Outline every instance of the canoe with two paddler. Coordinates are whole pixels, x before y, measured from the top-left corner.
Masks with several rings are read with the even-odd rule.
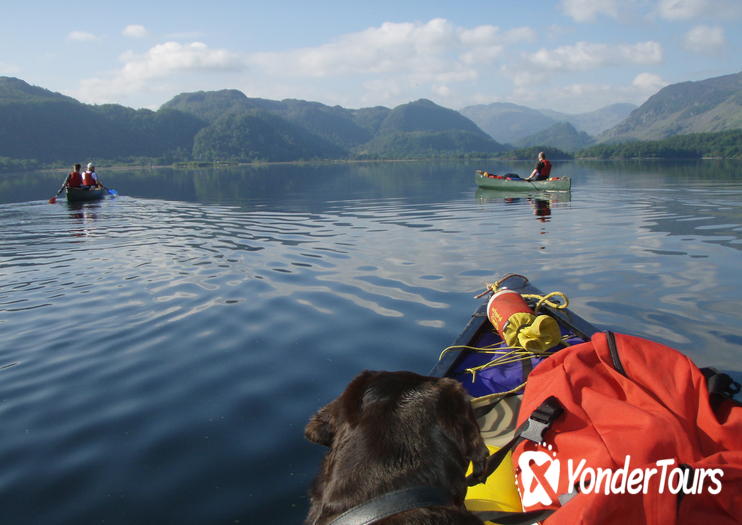
[[[67,202],[83,202],[99,200],[105,197],[108,192],[103,188],[89,188],[67,187],[66,192]]]
[[[514,174],[510,174],[500,175],[481,170],[475,170],[475,182],[478,187],[491,189],[515,191],[569,191],[571,188],[571,181],[570,177],[550,177],[549,179],[538,181],[527,181]]]

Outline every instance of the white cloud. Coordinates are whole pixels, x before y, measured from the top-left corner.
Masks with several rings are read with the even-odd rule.
[[[661,0],[658,7],[660,16],[669,20],[683,20],[692,18],[702,14],[707,8],[708,0]]]
[[[541,68],[557,71],[581,71],[590,70],[609,65],[634,64],[656,64],[661,62],[663,57],[662,46],[657,42],[651,41],[632,44],[611,45],[583,42],[579,42],[574,45],[562,46],[552,50],[542,49],[525,57],[529,62]]]
[[[548,86],[548,97],[538,85],[524,86],[516,89],[510,101],[533,107],[543,107],[545,100],[549,99],[549,106],[553,109],[567,113],[576,113],[594,110],[619,101],[641,104],[668,83],[663,80],[655,74],[643,73],[636,76],[630,85],[591,83],[577,83],[561,86]]]
[[[716,19],[735,18],[742,15],[742,3],[738,0],[660,0],[657,10],[661,17],[668,20],[687,20],[697,18],[703,16]]]
[[[503,30],[493,25],[483,25],[469,28],[458,26],[444,19],[438,18],[427,22],[403,23],[388,22],[362,31],[343,35],[323,45],[278,52],[251,53],[245,56],[246,62],[256,74],[271,77],[290,77],[303,78],[305,82],[320,82],[324,79],[356,78],[359,89],[367,90],[361,100],[389,101],[400,97],[400,93],[417,93],[412,98],[424,90],[423,96],[436,95],[453,99],[456,91],[454,84],[468,83],[480,79],[480,73],[504,57],[507,46],[520,42],[529,42],[536,39],[536,31],[527,27],[519,27]]]
[[[563,12],[578,22],[586,22],[595,20],[597,16],[603,14],[617,19],[619,15],[619,0],[562,0],[561,4],[561,8]]]
[[[669,84],[659,76],[655,74],[643,72],[637,75],[632,82],[632,86],[633,86],[643,93],[655,93]]]
[[[86,32],[78,31],[72,31],[67,35],[67,39],[73,41],[78,41],[80,42],[97,40],[97,38],[94,34]]]
[[[500,57],[504,46],[515,42],[535,40],[535,32],[529,28],[517,28],[503,32],[498,27],[486,25],[469,29],[458,27],[446,20],[438,18],[425,23],[395,23],[387,22],[360,32],[343,35],[332,42],[319,46],[282,52],[253,53],[247,59],[254,66],[273,74],[320,77],[326,77],[350,74],[382,74],[408,72],[422,76],[426,72],[430,76],[449,71],[460,72],[475,63],[490,63]]]
[[[125,65],[117,72],[102,78],[89,78],[82,80],[79,95],[83,100],[97,103],[114,101],[116,97],[140,91],[156,91],[162,87],[151,81],[170,78],[177,74],[212,72],[238,71],[244,68],[244,64],[236,54],[220,49],[210,49],[206,44],[199,42],[183,44],[171,41],[155,46],[142,55],[127,52],[120,56]]]
[[[127,25],[122,31],[122,35],[127,37],[134,38],[142,38],[147,36],[148,32],[144,26],[135,24],[133,25]]]
[[[694,52],[708,54],[715,54],[722,50],[726,42],[723,28],[718,26],[712,26],[700,25],[694,27],[684,35],[683,44],[686,49]]]

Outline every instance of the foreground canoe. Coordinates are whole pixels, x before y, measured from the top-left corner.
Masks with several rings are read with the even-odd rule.
[[[485,171],[477,170],[475,173],[475,182],[480,188],[484,188],[511,191],[569,191],[571,188],[571,179],[568,177],[555,177],[540,181],[527,181],[523,179],[512,179],[506,176],[491,174]]]
[[[69,188],[68,188],[66,190],[67,202],[82,202],[98,200],[104,198],[106,194],[106,190],[102,188],[98,189]]]
[[[487,386],[478,384],[482,377],[471,377],[481,375],[481,369],[475,375],[467,371],[478,365],[489,363],[497,358],[496,354],[479,352],[477,349],[505,346],[497,332],[488,319],[486,310],[487,306],[485,302],[479,306],[462,332],[448,350],[444,352],[431,372],[432,377],[456,377],[461,381],[467,391],[474,397],[501,394],[491,384]],[[596,327],[567,308],[556,307],[553,301],[541,304],[536,313],[548,315],[555,319],[561,330],[564,340],[572,344],[586,342],[598,331]],[[497,286],[500,290],[508,289],[516,291],[525,296],[530,306],[534,307],[538,297],[544,297],[543,293],[532,285],[524,276],[511,274],[498,281]]]
[[[484,482],[468,488],[465,507],[490,523],[528,524],[542,521],[549,515],[534,509],[559,499],[555,478],[562,483],[574,478],[559,472],[559,452],[570,458],[582,453],[615,458],[615,452],[643,449],[658,457],[679,458],[678,454],[708,455],[699,465],[714,465],[719,453],[739,449],[739,417],[734,398],[742,389],[734,377],[711,368],[697,369],[687,357],[658,343],[621,334],[604,333],[568,309],[568,298],[558,290],[545,295],[522,276],[511,274],[490,285],[479,297],[494,293],[487,304],[480,305],[453,346],[444,349],[430,375],[457,380],[468,393],[484,441],[496,470]],[[591,500],[587,493],[580,503],[567,503],[565,523],[579,522],[574,517],[598,517],[596,509],[610,500]],[[698,507],[685,507],[685,515],[718,509],[721,516],[735,516],[732,489],[722,499],[697,503]],[[632,501],[617,496],[604,516],[611,523],[625,522],[613,512],[624,505],[652,503],[659,510],[658,498]],[[520,438],[532,439],[547,448],[538,451],[524,450],[513,460],[511,453]],[[573,417],[561,418],[547,446],[544,431],[561,416],[562,400],[570,404]],[[515,460],[530,496],[521,503],[515,475]],[[529,414],[528,424],[515,429],[521,410]],[[585,489],[585,477],[580,477],[579,491],[589,492],[597,481],[591,476],[590,489]],[[703,442],[706,449],[682,449],[689,442]],[[594,366],[600,352],[607,357],[606,366]],[[620,474],[610,480],[613,494],[626,494],[614,486]],[[527,381],[539,392],[530,392],[522,403]],[[665,427],[675,429],[677,437],[669,430],[667,440],[660,434]],[[664,500],[670,503],[663,512],[678,509],[674,500]],[[596,489],[594,495],[609,494],[609,481],[605,481],[605,492]],[[658,425],[650,432],[646,417],[652,418]],[[535,495],[534,487],[543,492],[545,502]],[[626,455],[624,472],[628,472],[630,456]],[[641,439],[648,430],[651,438],[644,443]],[[721,461],[718,465],[738,466],[733,462]],[[582,462],[600,458],[582,456]],[[655,376],[650,373],[655,368],[663,372]],[[511,343],[505,346],[500,333]],[[698,388],[705,378],[707,388]],[[671,447],[663,457],[662,447]],[[532,472],[526,477],[526,465]],[[634,474],[624,474],[624,481]],[[634,518],[632,523],[646,522]]]
[[[452,345],[444,350],[430,375],[456,379],[472,397],[472,404],[478,419],[483,439],[490,452],[494,452],[511,440],[515,432],[516,422],[526,378],[531,369],[552,353],[572,345],[587,342],[598,329],[568,309],[565,302],[552,300],[530,284],[527,278],[519,275],[508,275],[492,286],[498,290],[512,290],[518,292],[538,314],[544,314],[555,320],[561,333],[561,342],[547,352],[529,352],[524,349],[516,350],[507,346],[488,319],[486,302],[479,306],[462,332]],[[509,451],[506,458],[484,484],[469,487],[465,502],[468,509],[474,512],[500,511],[505,512],[518,512],[522,510],[513,472]]]

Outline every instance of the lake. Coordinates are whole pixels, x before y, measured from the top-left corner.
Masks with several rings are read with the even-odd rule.
[[[472,297],[506,272],[526,274],[541,291],[564,291],[575,311],[599,327],[651,338],[687,353],[700,365],[741,372],[742,163],[709,161],[690,163],[555,163],[553,174],[574,179],[571,193],[534,196],[477,191],[473,183],[473,169],[527,174],[532,163],[492,161],[297,165],[195,169],[108,170],[101,165],[98,175],[121,196],[90,204],[47,203],[65,177],[63,172],[0,174],[0,422],[0,505],[3,523],[75,524],[192,523],[300,524],[307,510],[307,492],[324,450],[303,440],[304,424],[317,409],[335,397],[363,369],[430,371],[440,351],[454,340],[480,302]]]

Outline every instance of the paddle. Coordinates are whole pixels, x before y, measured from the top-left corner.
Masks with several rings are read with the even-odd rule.
[[[117,190],[113,189],[103,186],[103,187],[109,195],[113,196],[114,197],[118,196],[118,194]]]
[[[51,197],[48,201],[48,203],[53,204],[57,202],[57,197],[64,189],[66,186],[67,182],[65,179],[65,181],[58,191],[57,191],[55,195]]]

